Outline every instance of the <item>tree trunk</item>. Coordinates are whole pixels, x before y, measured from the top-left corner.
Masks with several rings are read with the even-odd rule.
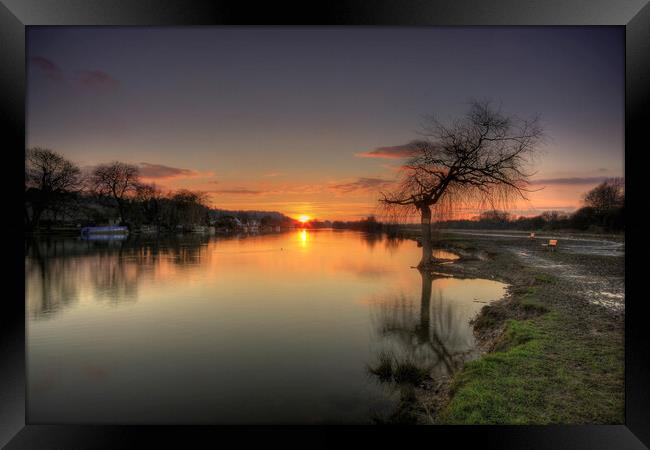
[[[431,226],[431,208],[427,205],[420,208],[421,216],[421,232],[422,254],[422,258],[418,266],[421,267],[431,264],[432,260]]]
[[[40,226],[40,218],[42,214],[43,209],[38,206],[36,206],[32,205],[32,216],[30,224],[31,226],[32,231],[38,231],[38,230]]]
[[[118,206],[118,210],[120,218],[120,223],[117,225],[123,225],[125,220],[125,216],[124,212],[125,208],[122,200],[116,197],[116,199]]]
[[[32,230],[33,228],[33,222],[31,218],[30,217],[28,207],[26,202],[25,201],[24,208],[24,217],[25,225],[28,230]]]

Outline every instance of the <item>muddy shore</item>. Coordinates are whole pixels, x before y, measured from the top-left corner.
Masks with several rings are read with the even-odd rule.
[[[508,284],[507,294],[485,306],[472,322],[479,349],[478,359],[468,363],[458,372],[446,379],[429,379],[412,388],[411,401],[401,405],[399,417],[418,423],[509,423],[532,424],[567,423],[623,423],[624,376],[624,242],[622,236],[559,235],[558,249],[551,251],[542,245],[549,237],[544,235],[531,239],[524,233],[482,232],[462,232],[441,230],[434,233],[435,246],[458,254],[460,258],[452,263],[434,264],[429,270],[457,277],[494,279]],[[406,232],[404,238],[417,239],[417,232]]]

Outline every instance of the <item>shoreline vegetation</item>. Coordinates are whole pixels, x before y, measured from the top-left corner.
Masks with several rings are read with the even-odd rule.
[[[588,288],[598,281],[599,289],[620,290],[624,274],[623,257],[543,251],[539,240],[514,237],[469,236],[440,230],[434,240],[437,246],[462,256],[452,264],[434,264],[421,270],[441,272],[458,277],[494,279],[508,284],[507,295],[485,306],[472,323],[481,356],[466,363],[449,378],[433,379],[423,374],[421,368],[400,368],[402,372],[418,376],[404,377],[394,384],[399,388],[401,401],[392,416],[377,422],[384,423],[450,424],[624,424],[624,310],[619,306],[597,304],[589,298],[595,293]],[[381,379],[389,378],[387,358],[380,358],[380,362],[368,369]],[[416,229],[403,232],[403,237],[416,240],[420,237]],[[513,257],[513,252],[524,252],[534,257],[529,260]]]

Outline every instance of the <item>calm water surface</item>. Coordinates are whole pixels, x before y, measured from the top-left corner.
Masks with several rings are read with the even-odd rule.
[[[418,262],[421,251],[413,241],[392,240],[358,232],[325,230],[299,230],[287,233],[239,238],[189,236],[165,239],[131,238],[121,241],[84,241],[76,238],[41,240],[26,243],[26,297],[27,309],[28,417],[32,423],[332,423],[369,422],[373,416],[390,414],[397,399],[396,390],[370,376],[366,367],[388,350],[398,358],[414,358],[426,364],[434,375],[450,373],[476,346],[468,322],[487,301],[501,298],[505,286],[495,281],[422,275],[410,267]],[[440,251],[438,257],[453,257]]]

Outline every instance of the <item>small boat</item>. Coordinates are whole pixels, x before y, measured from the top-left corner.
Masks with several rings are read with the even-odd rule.
[[[98,235],[123,235],[128,234],[128,228],[125,226],[104,226],[100,227],[83,227],[81,230],[81,236]]]
[[[81,234],[81,240],[86,241],[122,241],[128,238],[128,234]]]

